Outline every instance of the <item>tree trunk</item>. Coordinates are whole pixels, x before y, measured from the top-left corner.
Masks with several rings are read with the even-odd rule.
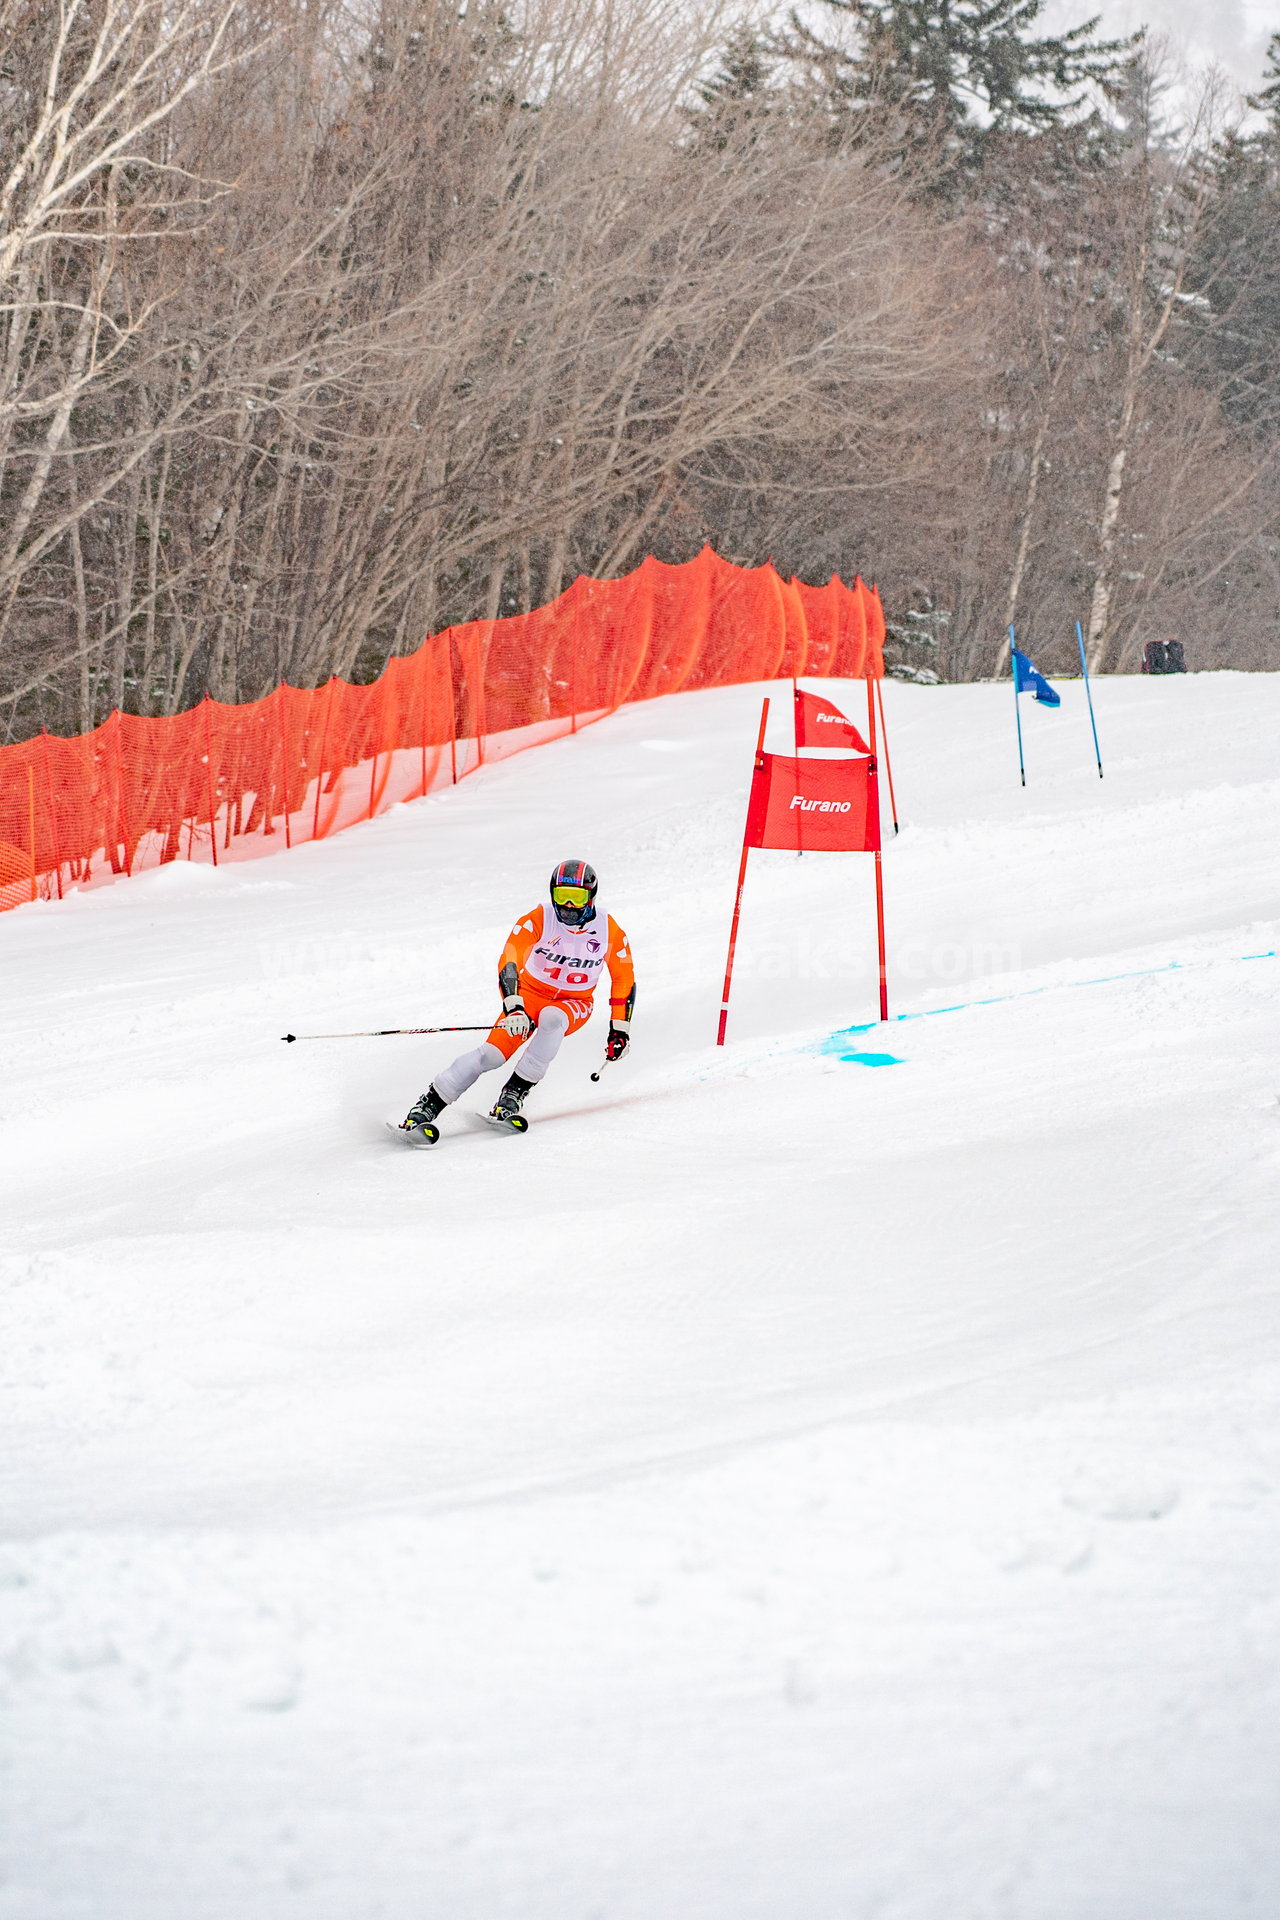
[[[1011,645],[1011,631],[1015,622],[1019,596],[1031,545],[1031,538],[1045,443],[1052,417],[1053,402],[1066,359],[1059,361],[1052,376],[1044,410],[1032,447],[1026,492],[1018,542],[1005,611],[1004,630],[999,644],[995,668],[995,678],[1002,678],[1009,665]]]
[[[1121,426],[1110,462],[1102,517],[1099,525],[1097,570],[1091,602],[1086,649],[1087,662],[1091,673],[1101,672],[1108,638],[1115,544],[1125,467],[1128,454],[1128,432],[1132,421],[1134,393],[1126,394]]]

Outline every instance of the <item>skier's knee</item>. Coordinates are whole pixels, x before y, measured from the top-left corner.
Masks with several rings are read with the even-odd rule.
[[[491,1071],[504,1063],[504,1056],[497,1047],[486,1041],[459,1057],[435,1077],[434,1086],[446,1104],[455,1101],[484,1073]]]
[[[548,1006],[542,1010],[533,1036],[523,1056],[521,1072],[530,1082],[535,1083],[543,1077],[559,1049],[570,1024],[567,1010],[556,1006]]]

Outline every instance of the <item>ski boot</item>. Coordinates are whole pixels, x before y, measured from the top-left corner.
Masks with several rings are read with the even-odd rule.
[[[495,1129],[508,1132],[521,1133],[527,1132],[529,1123],[521,1111],[523,1101],[536,1083],[527,1080],[514,1072],[503,1087],[493,1108],[484,1118]]]
[[[413,1105],[403,1122],[394,1130],[407,1137],[410,1145],[426,1147],[435,1146],[441,1138],[440,1129],[435,1124],[436,1119],[447,1103],[432,1085]]]

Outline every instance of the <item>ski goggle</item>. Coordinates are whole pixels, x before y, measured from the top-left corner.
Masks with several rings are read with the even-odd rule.
[[[552,890],[552,900],[558,906],[582,908],[588,905],[591,899],[591,892],[589,888],[579,885],[556,885]]]

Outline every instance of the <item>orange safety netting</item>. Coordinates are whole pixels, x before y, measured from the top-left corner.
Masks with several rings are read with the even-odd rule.
[[[411,656],[392,658],[377,681],[360,687],[335,678],[313,691],[282,685],[262,700],[233,706],[208,699],[173,718],[143,718],[117,712],[90,734],[65,739],[47,734],[0,749],[0,910],[97,880],[181,859],[220,862],[320,838],[461,777],[482,763],[576,729],[625,703],[684,690],[798,675],[876,677],[882,673],[883,615],[876,590],[834,579],[821,589],[782,579],[771,566],[740,569],[707,549],[681,567],[648,559],[630,575],[606,582],[580,576],[557,600],[524,616],[469,623],[432,636]]]

